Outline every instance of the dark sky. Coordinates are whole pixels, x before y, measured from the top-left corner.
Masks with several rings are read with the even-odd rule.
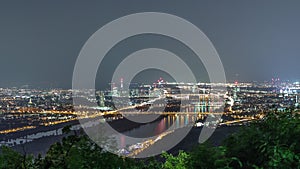
[[[170,0],[158,1],[93,1],[89,2],[83,1],[70,1],[52,0],[50,1],[0,1],[0,8],[0,87],[19,86],[26,84],[37,87],[57,87],[70,88],[72,83],[72,73],[77,56],[83,45],[92,34],[107,23],[122,16],[138,12],[163,12],[173,14],[188,20],[200,28],[211,40],[218,52],[223,63],[228,81],[236,79],[243,81],[261,81],[268,80],[275,76],[288,80],[295,80],[300,79],[300,72],[298,66],[300,62],[300,1],[278,1],[274,0],[264,1],[259,0],[243,1],[216,1],[212,0],[187,2]],[[114,48],[106,57],[107,64],[99,69],[113,69],[121,58],[136,50],[151,47],[158,47],[170,50],[179,55],[190,64],[192,69],[197,72],[199,81],[206,81],[206,73],[201,63],[189,61],[189,57],[193,54],[181,44],[169,38],[151,35],[142,37],[133,37],[123,41]],[[99,86],[107,82],[110,75],[109,71],[98,76]],[[154,79],[159,73],[152,73]]]

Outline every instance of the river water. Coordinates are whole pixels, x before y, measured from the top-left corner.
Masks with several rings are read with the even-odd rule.
[[[188,125],[192,125],[200,117],[197,115],[169,115],[156,120],[154,121],[126,131],[121,134],[112,136],[111,138],[115,139],[119,149],[127,149],[131,146],[147,140],[151,137],[157,138],[158,137],[165,132],[171,127],[172,129],[176,129],[184,127]],[[4,140],[0,142],[0,146],[2,145],[13,146],[23,144],[37,140],[44,137],[53,137],[58,136],[63,134],[62,127],[58,129],[44,132],[40,132],[33,134],[27,135],[19,138],[13,139]],[[79,124],[71,126],[71,130],[79,130],[82,126]],[[91,127],[98,124],[91,122],[85,125],[88,127]],[[129,138],[139,138],[137,139],[127,139]]]

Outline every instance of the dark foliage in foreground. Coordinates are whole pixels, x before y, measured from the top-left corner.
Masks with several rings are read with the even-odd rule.
[[[64,139],[61,143],[57,143],[51,146],[45,157],[40,157],[34,158],[31,156],[22,155],[6,147],[2,147],[0,158],[0,168],[14,169],[33,168],[43,169],[53,168],[57,169],[64,168],[74,168],[78,169],[83,168],[87,169],[92,168],[110,168],[108,169],[129,168],[135,169],[142,168],[147,168],[156,169],[154,168],[175,169],[194,168],[201,169],[224,168],[292,168],[290,169],[300,168],[300,118],[298,114],[288,113],[270,113],[266,118],[261,121],[253,123],[249,126],[245,127],[239,132],[227,138],[222,146],[215,147],[208,144],[201,144],[194,148],[192,152],[181,152],[176,156],[166,153],[161,154],[165,162],[160,162],[153,159],[148,159],[145,161],[139,161],[127,158],[123,158],[113,154],[104,151],[94,143],[84,136],[70,136]]]

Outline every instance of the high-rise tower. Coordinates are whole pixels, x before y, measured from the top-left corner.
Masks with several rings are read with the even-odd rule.
[[[121,78],[120,81],[120,87],[122,91],[123,88],[123,78]]]

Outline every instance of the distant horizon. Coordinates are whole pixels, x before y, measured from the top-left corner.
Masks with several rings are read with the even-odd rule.
[[[52,86],[50,84],[47,88],[45,85],[41,86],[32,85],[28,84],[24,84],[8,86],[2,85],[0,83],[0,88],[10,88],[27,89],[25,88],[32,89],[61,89],[65,90],[72,89],[72,87]],[[236,83],[234,82],[243,83],[271,83],[272,81],[272,79],[268,80],[260,81],[238,81],[234,80],[226,81],[226,83]],[[283,82],[293,83],[300,82],[300,80],[281,80],[279,81],[285,83]],[[133,84],[135,83],[140,84],[151,85],[154,83],[138,82],[132,82],[129,84]],[[166,81],[166,82],[171,83],[182,83],[180,82],[170,81]],[[210,83],[212,82],[199,81],[201,82],[196,82],[199,83]],[[115,85],[118,87],[120,84],[120,82],[115,82]],[[106,89],[109,89],[110,83],[106,84],[107,88],[103,88]],[[97,91],[99,88],[96,86],[95,86]],[[192,83],[190,82],[182,82],[185,83]],[[104,89],[102,88],[101,88],[102,91]]]

